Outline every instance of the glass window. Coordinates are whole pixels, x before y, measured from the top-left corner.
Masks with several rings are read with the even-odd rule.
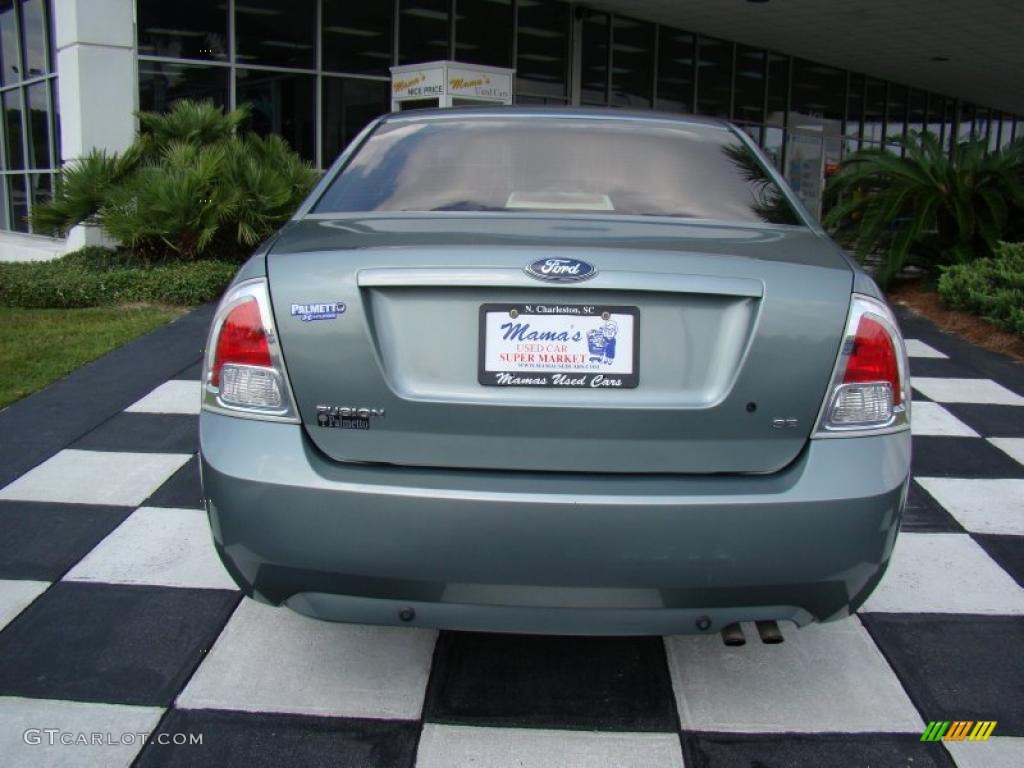
[[[895,146],[904,136],[906,125],[908,90],[906,86],[890,83],[888,88],[887,105],[887,115],[885,135],[887,144]]]
[[[732,81],[733,43],[703,36],[698,39],[697,94],[697,110],[699,114],[726,118],[730,116]]]
[[[863,140],[878,145],[884,140],[884,123],[886,100],[886,82],[868,78],[865,82]]]
[[[28,198],[25,185],[25,176],[21,174],[10,174],[3,177],[10,206],[10,226],[14,231],[23,232],[28,232],[29,228],[27,220],[28,212]]]
[[[48,27],[46,17],[47,10],[45,0],[22,0],[21,5],[22,27],[22,38],[26,69],[25,79],[37,77],[47,74],[51,70],[47,48]]]
[[[612,105],[617,106],[649,109],[652,105],[653,72],[652,67],[653,62],[651,54],[654,48],[655,24],[616,16],[613,23],[612,66]]]
[[[548,97],[565,97],[567,93],[567,76],[569,56],[569,29],[571,10],[569,4],[552,0],[520,0],[518,6],[517,37],[516,92]]]
[[[5,159],[6,163],[4,167],[9,170],[24,170],[24,156],[22,138],[22,109],[21,88],[3,93],[0,99],[4,113],[5,125],[5,140],[6,148]]]
[[[607,105],[608,71],[608,55],[609,17],[605,14],[588,11],[582,22],[581,83],[580,103],[586,105]]]
[[[243,64],[260,64],[283,67],[316,68],[316,44],[317,0],[291,0],[286,4],[276,0],[246,0],[235,3],[236,60]]]
[[[37,173],[28,175],[33,205],[49,201],[52,197],[53,191],[53,184],[54,174],[50,173]]]
[[[450,25],[448,0],[400,0],[399,33],[399,64],[427,62],[449,58],[449,47]]]
[[[776,127],[766,126],[763,138],[763,146],[764,152],[777,170],[783,171],[783,151],[785,140],[785,133],[783,129]]]
[[[388,75],[393,58],[393,13],[394,7],[392,3],[367,3],[355,4],[347,0],[324,0],[322,41],[323,49],[323,66],[325,70],[351,73]]]
[[[1003,148],[1009,145],[1013,140],[1013,118],[1005,113],[1003,113],[1001,121],[1000,144],[1000,148]]]
[[[19,46],[14,5],[14,0],[0,0],[0,84],[7,85],[21,81],[21,67],[19,59]]]
[[[927,101],[927,96],[926,92],[916,89],[911,89],[909,94],[908,111],[908,121],[907,125],[908,131],[912,131],[920,133],[926,130],[928,120]]]
[[[656,105],[657,109],[690,113],[694,110],[693,98],[694,80],[694,55],[695,35],[669,27],[663,26],[659,28],[658,53],[658,77]]]
[[[465,120],[398,120],[384,124],[363,146],[314,207],[316,212],[469,210],[476,211],[555,211],[599,215],[641,215],[796,224],[800,221],[755,155],[732,133],[715,127],[615,120],[537,119],[533,117]]]
[[[974,126],[972,132],[972,137],[977,140],[987,143],[989,137],[990,113],[988,109],[979,107],[976,111],[973,120]]]
[[[789,71],[790,61],[789,57],[768,52],[767,110],[767,123],[783,127],[786,123],[786,113],[788,109]]]
[[[935,94],[928,94],[928,107],[927,130],[932,133],[941,140],[943,133],[943,127],[945,108],[945,102],[944,98]]]
[[[250,103],[252,112],[250,127],[259,135],[277,134],[286,139],[293,149],[309,162],[316,162],[315,153],[316,75],[238,69],[236,89],[238,104]]]
[[[959,116],[958,141],[963,142],[971,139],[974,126],[974,120],[976,108],[971,104],[965,103],[961,105]]]
[[[152,55],[165,57],[210,60],[228,60],[228,3],[205,0],[137,0],[138,50],[141,55]]]
[[[844,116],[844,105],[846,81],[845,71],[811,62],[803,59],[795,58],[793,62],[791,109],[802,114],[833,120],[842,120]]]
[[[457,0],[455,8],[456,19],[455,30],[455,60],[465,62],[502,67],[512,67],[512,0]]]
[[[376,117],[390,110],[390,88],[388,82],[350,78],[324,77],[323,82],[323,165],[328,167],[360,130]]]
[[[45,169],[54,167],[50,157],[50,121],[48,107],[49,100],[47,83],[45,81],[33,85],[26,89],[26,94],[28,105],[28,148],[29,156],[26,167],[37,169]]]
[[[736,52],[736,66],[733,116],[734,120],[761,123],[764,119],[763,112],[764,108],[766,81],[765,75],[766,57],[765,51],[747,46],[738,44]]]
[[[140,81],[139,108],[143,111],[161,112],[166,110],[178,99],[212,100],[216,105],[227,108],[229,101],[229,68],[220,66],[177,64],[140,60],[138,64]]]
[[[858,150],[861,136],[861,122],[863,118],[864,90],[865,79],[863,75],[851,73],[848,80],[846,115],[844,126],[845,146],[844,153],[849,154]]]

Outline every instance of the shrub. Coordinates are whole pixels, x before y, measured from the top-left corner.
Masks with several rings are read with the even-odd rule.
[[[140,302],[177,305],[193,305],[217,299],[237,271],[237,265],[231,262],[208,260],[147,266],[135,265],[127,253],[92,247],[75,252],[54,261],[0,264],[0,306],[27,308],[76,308]]]
[[[287,220],[315,183],[318,174],[278,136],[238,135],[249,115],[247,106],[226,114],[210,102],[178,101],[167,114],[139,113],[140,135],[126,153],[110,155],[96,151],[66,166],[51,201],[34,207],[30,218],[36,231],[60,234],[79,224],[97,226],[126,246],[137,261],[144,263],[205,258],[240,261]]]
[[[879,250],[884,257],[876,277],[883,286],[907,263],[914,261],[923,266],[964,262],[991,255],[998,241],[1014,237],[1018,220],[1024,217],[1024,141],[1016,142],[996,152],[988,152],[985,140],[959,143],[952,159],[934,134],[911,132],[903,142],[905,158],[883,149],[864,149],[848,157],[830,180],[826,197],[833,206],[823,221],[839,239],[850,245],[861,258]]]
[[[993,256],[965,264],[954,265],[944,269],[938,282],[938,291],[943,300],[952,307],[972,312],[1011,332],[1024,336],[1024,243],[1000,243],[996,248]]]

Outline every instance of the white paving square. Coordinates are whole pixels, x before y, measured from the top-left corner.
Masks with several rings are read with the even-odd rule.
[[[931,495],[968,531],[982,533],[1024,535],[1024,479],[968,479],[916,477],[916,481]]]
[[[429,724],[424,725],[418,751],[417,768],[562,768],[569,766],[584,766],[591,768],[684,768],[678,736],[667,733],[631,733],[560,731],[532,729],[457,726]]]
[[[60,452],[0,490],[0,499],[50,502],[138,506],[192,457],[187,454],[104,452],[68,449]]]
[[[144,745],[144,735],[154,731],[163,713],[162,708],[7,697],[0,697],[0,734],[2,738],[2,763],[7,768],[48,768],[52,766],[79,766],[83,768],[113,768],[117,766],[129,766]],[[81,733],[91,740],[91,734],[100,734],[101,744],[74,743]],[[57,730],[55,734],[44,733],[43,729]]]
[[[283,607],[274,608],[244,598],[211,651],[180,696],[177,705],[184,708],[206,708],[376,718],[415,719],[420,716],[436,635],[432,630],[333,623],[308,618]]]
[[[726,647],[719,636],[674,636],[664,639],[682,728],[732,732],[912,732],[920,735],[925,725],[880,651],[856,617],[825,624],[813,624],[798,630],[789,622],[782,626],[785,642],[773,646],[761,643],[752,625],[743,624],[748,643],[741,647]]]
[[[942,742],[953,757],[958,768],[1020,768],[1024,763],[1024,738],[1016,737],[1002,737],[994,736],[983,742]]]
[[[977,432],[958,419],[954,415],[937,403],[924,401],[914,401],[911,410],[912,434],[922,436],[981,437]]]
[[[912,377],[912,387],[935,402],[1011,405],[1024,405],[1024,398],[990,379],[935,378],[923,377]]]
[[[189,588],[238,589],[215,552],[206,513],[201,510],[142,507],[135,511],[101,542],[65,576],[65,580],[76,581],[152,585]]]
[[[23,580],[0,580],[0,630],[4,627],[50,586],[50,582]]]
[[[948,356],[937,350],[925,343],[917,339],[906,339],[905,341],[908,357],[925,358],[948,359]]]
[[[989,442],[1006,453],[1019,463],[1024,465],[1024,438],[999,437],[997,438],[989,438]]]
[[[889,567],[880,584],[860,610],[866,612],[1001,614],[1014,615],[1024,614],[1024,590],[966,534],[948,533],[901,533],[898,537]]]
[[[127,408],[126,412],[181,414],[198,414],[200,410],[200,401],[201,393],[200,382],[192,380],[169,380],[156,388],[151,392]]]

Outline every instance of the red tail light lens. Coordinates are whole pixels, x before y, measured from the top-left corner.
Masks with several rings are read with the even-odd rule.
[[[232,309],[224,321],[217,340],[215,356],[211,369],[211,382],[213,386],[219,386],[222,369],[225,363],[271,367],[272,363],[269,348],[261,319],[259,305],[255,298],[249,298]]]
[[[853,344],[853,348],[841,383],[889,382],[892,388],[894,407],[902,403],[902,390],[896,351],[889,333],[882,324],[868,316],[862,316],[859,321]]]

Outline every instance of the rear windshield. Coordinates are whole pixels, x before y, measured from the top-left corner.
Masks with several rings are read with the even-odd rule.
[[[732,133],[720,127],[633,120],[525,117],[403,120],[381,124],[316,203],[314,213],[386,211],[530,211],[663,216],[797,225],[801,221],[754,154]]]

